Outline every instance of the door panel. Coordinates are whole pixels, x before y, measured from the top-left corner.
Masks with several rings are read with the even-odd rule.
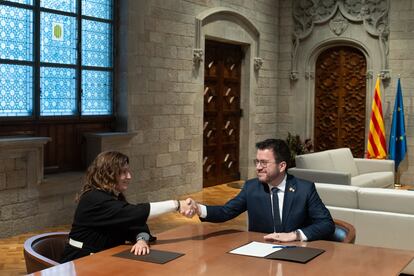
[[[363,157],[365,144],[365,121],[366,99],[366,60],[363,54],[357,49],[343,46],[331,48],[321,53],[316,63],[315,96],[315,123],[314,138],[315,150],[318,151],[342,147],[349,147],[355,157]]]
[[[205,69],[204,84],[204,107],[203,146],[203,185],[206,187],[236,180],[239,180],[239,147],[240,109],[240,96],[241,62],[242,54],[240,46],[221,43],[210,41],[206,41]]]

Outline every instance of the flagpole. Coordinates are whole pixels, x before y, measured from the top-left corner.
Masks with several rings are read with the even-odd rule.
[[[400,183],[400,169],[398,166],[397,169],[395,171],[395,178],[394,183],[395,181],[394,185],[394,188],[400,188],[403,186]]]
[[[396,188],[400,188],[403,186],[400,183],[400,170],[398,167],[395,173],[395,179],[394,183],[395,181],[394,186]]]

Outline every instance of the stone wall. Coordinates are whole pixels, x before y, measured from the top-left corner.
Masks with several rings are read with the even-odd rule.
[[[209,38],[232,43],[242,44],[248,56],[243,63],[242,100],[245,108],[242,120],[241,147],[241,162],[242,178],[253,177],[254,169],[248,161],[254,158],[254,144],[257,140],[275,136],[277,127],[276,114],[278,31],[278,1],[271,0],[251,1],[238,1],[172,0],[166,1],[151,0],[147,1],[120,1],[121,21],[119,54],[121,71],[119,75],[120,104],[118,108],[121,120],[117,125],[125,127],[122,131],[135,132],[136,136],[131,141],[131,146],[127,153],[131,157],[134,171],[134,182],[128,196],[138,201],[166,199],[187,193],[198,191],[202,188],[203,110],[203,82],[204,66],[203,62],[197,67],[193,62],[193,50],[199,47],[204,48],[205,35],[213,35]],[[264,60],[263,67],[256,73],[253,68],[254,58],[259,56]],[[201,26],[200,45],[197,46],[196,19],[201,17]],[[250,28],[257,28],[258,40],[253,33]],[[213,15],[202,21],[209,13]]]
[[[347,45],[351,44],[367,49],[368,75],[367,81],[366,130],[368,130],[374,88],[377,74],[388,67],[390,76],[382,82],[381,91],[383,98],[383,110],[387,144],[391,127],[391,121],[395,98],[397,80],[400,75],[404,98],[404,106],[408,152],[406,160],[401,164],[401,183],[411,184],[414,180],[413,166],[410,162],[414,154],[414,125],[412,93],[414,82],[413,66],[414,62],[413,47],[413,26],[414,2],[405,0],[387,1],[383,0],[379,2],[386,6],[389,2],[389,24],[388,51],[383,62],[381,48],[379,48],[378,38],[370,34],[362,27],[357,26],[356,22],[348,21],[348,27],[343,33],[336,35],[329,30],[329,20],[314,25],[314,29],[311,35],[301,41],[297,63],[303,66],[298,66],[297,79],[291,81],[290,76],[292,72],[292,55],[294,51],[292,36],[294,28],[294,21],[292,17],[293,0],[281,0],[280,7],[285,11],[280,14],[280,28],[285,31],[280,32],[278,90],[277,136],[286,137],[288,131],[292,133],[299,134],[304,138],[313,138],[313,122],[314,118],[312,112],[314,101],[312,92],[314,88],[312,77],[313,65],[311,59],[315,57],[315,49],[322,47],[323,43],[334,45]],[[310,74],[307,79],[306,73]]]
[[[44,145],[51,139],[46,137],[0,138],[0,238],[41,229],[45,227],[71,224],[73,220],[73,215],[77,204],[75,200],[77,193],[81,190],[84,171],[43,175],[43,155]],[[121,133],[103,133],[87,134],[88,159],[92,161],[99,152],[110,150],[128,152],[130,140],[136,133]],[[135,165],[133,160],[131,166]]]
[[[75,193],[79,190],[81,173],[75,173],[56,175],[43,179],[43,150],[44,144],[48,142],[49,138],[35,137],[37,138],[0,138],[0,238],[40,229],[44,227],[70,223],[73,218],[74,203]]]
[[[386,125],[385,127],[388,133],[391,128],[391,121],[395,98],[397,81],[400,75],[402,88],[403,96],[408,151],[406,160],[401,163],[401,183],[410,184],[414,183],[414,151],[414,103],[413,99],[414,87],[414,31],[414,2],[403,0],[392,0],[390,6],[390,22],[389,53],[389,64],[391,71],[391,81],[389,86],[385,92],[384,112],[386,117]]]
[[[292,1],[282,0],[280,3],[280,9],[285,12],[280,13],[280,27],[285,31],[280,32],[279,45],[279,50],[278,54],[279,58],[279,62],[277,65],[279,73],[277,78],[278,84],[278,90],[277,101],[278,105],[277,114],[277,136],[283,138],[287,137],[288,132],[295,134],[297,133],[293,126],[294,119],[297,117],[293,91],[291,88],[290,74],[292,63],[292,34],[293,30],[292,7]]]
[[[144,1],[124,0],[120,2],[120,15],[119,44],[117,50],[119,70],[116,80],[118,95],[117,108],[118,130],[124,134],[112,136],[101,134],[89,136],[89,161],[101,150],[119,150],[129,155],[134,178],[127,195],[131,202],[164,200],[200,190],[202,186],[203,110],[203,62],[196,66],[193,60],[194,49],[203,48],[205,37],[226,42],[242,44],[245,55],[242,72],[242,106],[240,159],[242,179],[254,176],[254,169],[250,161],[255,155],[254,142],[269,137],[285,138],[287,132],[298,133],[306,129],[306,120],[314,120],[305,116],[296,103],[302,100],[290,78],[292,62],[292,1],[259,0],[253,1],[225,0],[152,0]],[[81,173],[47,175],[42,183],[40,171],[26,164],[31,156],[18,151],[10,152],[8,146],[1,148],[0,162],[0,232],[3,236],[46,226],[71,223],[75,204],[73,200],[80,187]],[[384,99],[383,106],[387,132],[389,132],[394,101],[397,77],[401,76],[404,97],[408,150],[408,162],[403,163],[402,183],[413,183],[414,171],[409,161],[414,153],[414,121],[412,96],[414,85],[413,25],[414,1],[394,0],[390,2],[389,24],[390,30],[388,61],[392,76],[382,92]],[[257,57],[263,60],[262,68],[255,70],[255,61]],[[372,85],[368,93],[373,94]]]
[[[86,137],[88,142],[87,151],[89,162],[101,150],[118,150],[129,155],[133,176],[133,180],[127,192],[128,200],[132,202],[154,201],[174,198],[202,189],[203,112],[204,62],[194,63],[193,56],[197,49],[204,50],[205,38],[242,45],[245,56],[242,66],[242,84],[241,101],[244,112],[241,121],[240,167],[242,178],[254,177],[254,169],[250,162],[255,156],[254,144],[258,140],[275,136],[277,129],[277,85],[279,1],[271,0],[242,1],[236,0],[150,0],[146,1],[124,0],[120,2],[118,40],[116,54],[119,69],[115,78],[117,94],[117,134],[91,134]],[[43,170],[36,171],[36,182],[30,182],[31,166],[37,162],[28,162],[27,156],[0,153],[0,236],[7,236],[54,225],[71,223],[76,204],[74,199],[81,186],[82,172],[48,175],[42,180]],[[258,61],[263,61],[262,67]]]

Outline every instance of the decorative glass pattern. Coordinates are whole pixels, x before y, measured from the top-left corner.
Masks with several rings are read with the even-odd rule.
[[[33,71],[31,66],[16,65],[10,64],[0,64],[0,117],[13,116],[28,116],[32,115],[33,105],[33,89],[32,87]]]
[[[75,13],[76,11],[76,4],[77,0],[41,0],[40,3],[41,7],[62,11]]]
[[[87,66],[112,67],[112,31],[110,23],[105,23],[87,20],[82,20],[82,65]]]
[[[96,115],[111,115],[113,111],[113,26],[112,21],[114,0],[41,0],[37,2],[32,0],[10,0],[4,2],[0,1],[0,117],[27,116],[57,116]],[[33,60],[41,60],[40,74],[35,75]],[[34,84],[39,80],[41,90],[38,95],[34,90]],[[82,24],[82,45],[79,45],[78,29]],[[82,74],[82,84],[80,88],[76,79],[78,74]],[[39,110],[35,110],[34,104],[38,99],[40,103]],[[40,16],[40,26],[36,26],[35,19]],[[41,9],[33,8],[34,3],[40,3]],[[91,70],[99,66],[101,70]],[[82,56],[82,65],[78,62]],[[82,52],[78,55],[79,46]],[[35,36],[41,38],[36,41]],[[22,5],[10,4],[12,2]],[[48,9],[47,13],[42,8]],[[79,92],[82,88],[81,97]],[[39,57],[34,55],[40,53]]]
[[[41,85],[40,108],[40,115],[45,116],[51,116],[72,115],[76,114],[76,88],[75,69],[65,68],[41,67],[40,80]]]
[[[33,5],[33,0],[8,0],[8,1],[22,4]]]
[[[25,60],[32,61],[33,33],[33,15],[31,10],[5,6],[1,5],[0,8],[0,59]]]
[[[77,36],[76,18],[57,14],[41,12],[41,61],[44,62],[67,64],[76,64],[76,60],[77,56],[76,52]]]
[[[110,115],[112,112],[112,73],[107,71],[100,71],[84,70],[82,73],[82,87],[83,91],[81,101],[82,99],[82,110],[81,115]]]
[[[82,0],[82,15],[84,15],[94,17],[111,20],[112,18],[112,0]]]

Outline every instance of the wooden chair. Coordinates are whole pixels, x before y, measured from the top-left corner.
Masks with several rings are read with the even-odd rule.
[[[44,269],[57,265],[58,265],[66,243],[68,239],[68,232],[52,232],[50,233],[40,234],[32,237],[26,240],[24,244],[24,256],[26,265],[26,269],[28,274]]]
[[[344,221],[338,219],[334,219],[335,227],[335,231],[329,240],[334,241],[346,243],[355,243],[356,233],[354,226]]]

